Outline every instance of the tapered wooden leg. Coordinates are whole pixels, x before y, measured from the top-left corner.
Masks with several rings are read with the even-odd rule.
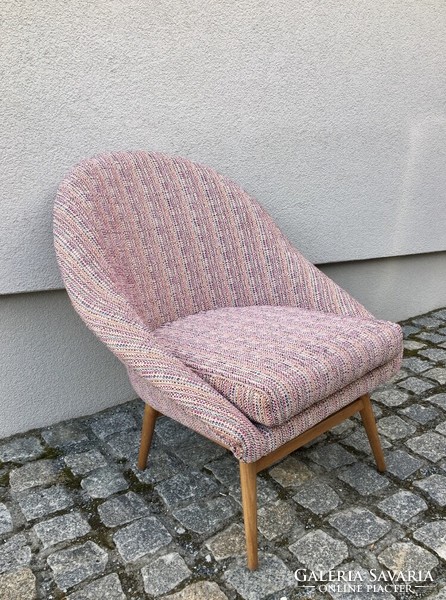
[[[363,407],[360,411],[361,416],[375,459],[378,471],[383,472],[386,470],[386,466],[383,452],[377,428],[374,414],[369,395],[362,395]]]
[[[251,570],[257,569],[258,563],[257,530],[257,469],[255,463],[246,463],[240,462],[240,475],[242,499],[245,529],[248,568]]]
[[[138,460],[138,465],[139,469],[143,470],[146,468],[148,455],[151,445],[156,420],[159,415],[158,411],[152,408],[150,405],[146,404],[144,413],[140,448]]]

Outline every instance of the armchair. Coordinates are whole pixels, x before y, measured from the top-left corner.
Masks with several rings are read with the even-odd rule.
[[[386,468],[368,393],[399,370],[402,352],[402,333],[398,325],[379,320],[302,256],[283,235],[267,213],[245,191],[210,168],[166,154],[137,151],[99,155],[76,166],[59,187],[54,209],[54,241],[59,266],[72,304],[88,326],[126,366],[133,388],[146,403],[138,467],[145,468],[157,415],[165,414],[230,450],[240,462],[241,487],[249,569],[257,569],[256,474],[356,412],[360,411],[379,471]]]

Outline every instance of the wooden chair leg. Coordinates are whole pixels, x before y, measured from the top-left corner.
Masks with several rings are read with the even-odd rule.
[[[148,456],[152,441],[155,424],[156,420],[159,415],[159,413],[148,404],[146,404],[144,413],[140,447],[138,461],[138,468],[142,470],[146,468]]]
[[[375,459],[378,471],[383,472],[386,470],[386,466],[383,452],[376,424],[374,413],[369,395],[362,395],[363,407],[360,411],[361,416]]]
[[[255,463],[246,463],[240,462],[240,475],[242,499],[244,519],[247,554],[247,562],[249,570],[256,570],[258,566],[257,528],[257,469]]]

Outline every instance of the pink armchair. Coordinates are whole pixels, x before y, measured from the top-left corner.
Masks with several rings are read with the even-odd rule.
[[[132,386],[146,404],[139,459],[139,468],[145,468],[157,415],[165,414],[230,450],[239,461],[249,569],[257,568],[256,474],[349,416],[360,410],[379,471],[386,469],[368,393],[399,370],[402,352],[402,333],[398,325],[376,319],[361,305],[304,258],[283,235],[266,212],[243,189],[211,169],[177,157],[139,151],[99,155],[76,166],[60,185],[54,209],[55,249],[65,285],[74,307],[89,327],[126,366]]]

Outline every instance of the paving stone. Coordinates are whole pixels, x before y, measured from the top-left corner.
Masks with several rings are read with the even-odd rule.
[[[446,476],[440,475],[438,474],[434,474],[424,479],[414,482],[414,485],[418,487],[424,491],[438,504],[443,507],[446,506]]]
[[[399,417],[395,415],[387,417],[385,417],[379,420],[377,424],[378,430],[380,434],[384,435],[392,440],[396,440],[404,438],[412,434],[416,431],[416,427],[413,425],[408,423]]]
[[[352,418],[348,418],[343,421],[331,429],[330,432],[333,435],[339,436],[343,436],[349,431],[350,431],[356,427],[356,425],[353,419]]]
[[[237,461],[231,456],[225,456],[222,458],[209,463],[206,466],[220,482],[227,486],[231,485],[238,484],[240,480],[239,475],[239,466]]]
[[[298,487],[315,476],[315,472],[308,468],[304,463],[293,456],[290,456],[269,470],[269,473],[273,479],[279,483],[283,487]]]
[[[318,529],[310,532],[289,547],[290,551],[297,557],[299,561],[309,569],[324,574],[333,569],[348,557],[348,549],[345,543],[332,537],[323,531]]]
[[[0,503],[0,535],[6,533],[13,531],[13,524],[11,515],[8,509],[4,503]]]
[[[411,351],[414,350],[419,350],[426,347],[426,344],[413,340],[405,340],[404,343],[404,348]]]
[[[436,381],[441,385],[445,385],[446,383],[446,368],[442,368],[438,367],[430,370],[425,373],[425,376]]]
[[[258,507],[260,507],[270,503],[278,499],[278,495],[277,492],[271,483],[260,476],[257,479],[257,503]],[[229,494],[235,499],[237,503],[241,506],[242,502],[240,485],[236,485],[229,488]]]
[[[425,399],[428,401],[438,406],[444,410],[446,411],[446,393],[439,393]]]
[[[62,448],[76,446],[84,442],[88,441],[88,437],[84,429],[78,423],[61,423],[47,429],[43,429],[41,432],[42,437],[49,446],[57,448]]]
[[[345,438],[340,440],[342,444],[352,447],[361,452],[370,456],[371,452],[371,447],[366,433],[363,428],[359,428]],[[381,438],[381,445],[383,449],[387,449],[392,447],[391,443],[385,438]]]
[[[443,320],[446,320],[446,309],[440,309],[432,313],[432,317]]]
[[[22,534],[17,534],[0,545],[0,574],[9,571],[14,570],[20,567],[29,565],[31,558],[31,549],[27,544],[25,536]]]
[[[408,491],[402,490],[383,500],[377,505],[379,509],[396,521],[401,524],[406,522],[416,515],[423,511],[427,510],[428,506],[424,500],[418,496]]]
[[[98,512],[102,521],[106,527],[116,527],[131,522],[148,514],[149,508],[142,497],[131,491],[127,493],[110,499],[98,506]]]
[[[443,320],[434,318],[434,317],[427,316],[425,317],[417,317],[413,319],[412,318],[412,323],[416,326],[418,326],[429,329],[434,329],[443,325],[442,321]]]
[[[430,360],[434,362],[441,362],[446,363],[446,350],[442,349],[434,348],[429,348],[419,352],[419,354],[426,357]]]
[[[394,600],[396,597],[380,588],[386,582],[378,582],[372,578],[370,571],[355,563],[343,564],[339,570],[353,573],[359,578],[351,583],[338,580],[338,586],[334,586],[333,591],[329,590],[328,593],[333,600]],[[350,586],[354,586],[354,591],[350,591]]]
[[[174,511],[173,515],[184,527],[197,533],[210,535],[219,529],[232,517],[237,514],[239,510],[236,504],[231,498],[222,496],[205,502],[193,503],[186,507]]]
[[[125,459],[132,463],[136,463],[140,446],[141,434],[139,430],[131,430],[122,432],[112,435],[105,440],[110,449],[112,455],[118,459]],[[155,442],[152,440],[152,447],[155,448]]]
[[[379,561],[390,570],[394,572],[402,572],[407,573],[412,570],[418,574],[421,570],[423,578],[438,565],[439,561],[433,554],[417,545],[405,542],[402,542],[393,544],[378,556]]]
[[[179,458],[185,463],[192,467],[201,467],[207,462],[217,459],[227,454],[227,450],[219,445],[199,435],[198,439],[193,438],[192,440],[189,439],[172,447],[172,449]]]
[[[425,425],[429,422],[435,419],[439,416],[439,412],[435,408],[431,406],[426,406],[419,404],[412,404],[412,405],[399,411],[403,415],[410,418],[415,421],[423,425]]]
[[[139,481],[150,484],[159,482],[174,476],[181,468],[181,463],[158,449],[151,449],[149,456],[148,464],[146,470],[141,470],[135,466],[132,469]]]
[[[293,498],[297,503],[318,515],[324,515],[338,507],[342,502],[341,500],[334,490],[328,485],[320,480],[316,480],[316,481],[308,483],[301,487]]]
[[[394,475],[400,479],[405,479],[417,471],[424,463],[423,461],[416,457],[414,457],[405,451],[399,449],[385,454],[385,456],[387,471]]]
[[[338,478],[347,483],[357,491],[361,495],[366,496],[377,493],[388,486],[389,482],[387,478],[380,474],[374,469],[361,462],[358,462],[353,465],[346,468],[338,474]]]
[[[41,489],[33,489],[19,493],[16,498],[25,517],[28,521],[46,516],[58,511],[71,507],[75,503],[75,499],[71,491],[60,485],[56,485],[49,488]]]
[[[157,419],[155,431],[157,436],[159,436],[163,443],[169,446],[175,446],[183,442],[188,439],[196,438],[199,436],[189,428],[186,427],[174,420],[166,417],[162,417]]]
[[[80,591],[71,594],[66,598],[69,600],[126,600],[126,597],[123,591],[119,577],[115,572],[106,576],[96,580],[82,588]]]
[[[101,452],[96,449],[94,449],[84,452],[67,454],[63,459],[68,468],[76,475],[84,475],[99,468],[107,465],[107,461]]]
[[[191,575],[191,572],[183,559],[178,553],[170,553],[159,558],[141,570],[143,579],[145,592],[157,597],[170,591]]]
[[[356,462],[356,458],[337,443],[332,443],[321,446],[319,446],[311,450],[308,454],[313,461],[331,471],[340,467],[346,465]]]
[[[189,501],[207,496],[215,492],[218,487],[214,481],[201,473],[194,471],[184,473],[180,473],[169,479],[157,484],[155,488],[162,498],[169,509],[173,508],[182,504],[186,504]]]
[[[402,327],[403,333],[405,338],[416,333],[420,331],[420,328],[412,325],[405,325]]]
[[[60,472],[60,468],[54,460],[46,460],[41,460],[26,464],[19,468],[11,470],[9,477],[9,483],[12,492],[19,492],[33,487],[47,485],[55,482],[58,478]]]
[[[47,558],[47,562],[51,569],[57,585],[62,591],[66,591],[70,588],[80,583],[91,576],[100,574],[105,570],[108,560],[108,554],[94,542],[88,541],[86,543],[61,550],[52,554]]]
[[[129,411],[119,411],[111,413],[104,414],[90,421],[89,426],[93,432],[99,439],[104,440],[113,435],[119,432],[125,432],[137,429],[137,424],[134,418]]]
[[[246,550],[244,529],[239,524],[233,524],[204,543],[212,553],[214,557],[217,561],[240,555],[245,555]]]
[[[163,597],[163,600],[228,600],[227,596],[226,596],[215,582],[205,581],[199,581],[201,582],[193,583],[182,590],[174,594]]]
[[[329,518],[329,523],[334,527],[352,543],[358,547],[365,547],[375,542],[386,534],[391,528],[390,524],[367,509],[359,507],[353,507],[335,514]]]
[[[29,436],[11,440],[0,444],[0,462],[13,462],[18,463],[34,459],[40,456],[44,450],[43,446],[37,438],[33,436]]]
[[[269,554],[259,554],[259,568],[255,571],[249,571],[246,567],[246,561],[245,557],[237,559],[229,566],[223,577],[242,597],[245,600],[261,600],[274,593],[282,590],[290,586],[295,587],[296,582],[292,573],[279,557]]]
[[[442,520],[443,521],[435,521],[427,524],[421,527],[414,532],[413,537],[435,552],[440,558],[446,560],[446,521]]]
[[[445,421],[441,423],[436,427],[436,431],[441,434],[446,436],[446,421]]]
[[[42,543],[44,548],[46,548],[64,541],[72,540],[87,534],[91,529],[88,523],[79,512],[71,512],[34,525],[33,529],[36,534]]]
[[[416,394],[421,394],[426,391],[436,386],[431,383],[421,379],[414,377],[410,377],[396,384],[400,387],[402,387]]]
[[[441,334],[430,332],[422,332],[418,334],[417,333],[417,337],[435,344],[443,343],[446,339],[446,336]]]
[[[172,539],[170,534],[157,518],[151,516],[136,521],[120,530],[114,534],[113,539],[122,558],[126,563],[135,561],[148,554],[152,554],[169,543]]]
[[[422,373],[432,367],[432,363],[427,360],[423,360],[417,357],[410,357],[408,358],[404,358],[402,362],[403,367],[417,374]],[[421,351],[420,354],[424,354]]]
[[[437,462],[442,458],[446,456],[446,438],[435,432],[428,432],[417,437],[410,439],[405,442],[408,447],[415,452],[433,462]]]
[[[129,485],[118,468],[106,466],[91,472],[81,481],[81,485],[91,498],[105,498],[120,491],[128,489]]]
[[[0,575],[0,593],[2,600],[34,600],[36,597],[36,579],[30,568],[20,569],[20,570]]]
[[[300,527],[303,531],[303,526],[297,518],[296,510],[286,502],[282,500],[277,501],[262,507],[258,511],[258,527],[260,531],[268,540],[272,540],[278,537],[289,533],[292,528]]]

